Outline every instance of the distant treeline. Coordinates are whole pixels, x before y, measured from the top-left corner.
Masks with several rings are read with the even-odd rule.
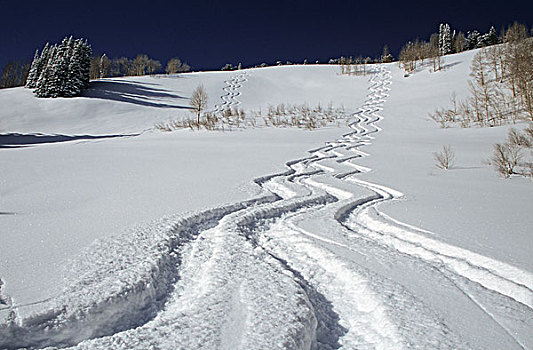
[[[150,58],[145,54],[139,54],[133,59],[125,57],[110,59],[104,54],[100,56],[89,57],[88,74],[88,78],[91,80],[110,77],[131,76],[138,76],[162,73],[173,74],[191,71],[191,66],[177,58],[172,58],[168,61],[164,70],[160,61]],[[24,61],[9,61],[3,68],[0,78],[0,88],[8,88],[20,86],[27,86],[28,78],[33,79],[30,75],[30,71],[32,64],[37,68],[41,67],[35,78],[28,87],[35,88],[40,75],[43,71],[42,69],[46,64],[39,66],[37,62],[49,62],[51,66],[57,59],[63,61],[71,59],[68,57],[63,58],[62,54],[67,54],[66,42],[70,38],[65,38],[61,44],[57,44],[51,45],[47,42],[40,55],[38,50],[32,62]],[[66,94],[60,93],[56,96],[66,96]]]
[[[162,69],[163,67],[160,61],[150,58],[145,54],[138,54],[133,60],[125,57],[110,59],[104,54],[99,57],[92,57],[91,62],[90,79],[97,79],[109,77],[130,76],[139,76],[163,73]],[[175,74],[190,71],[191,67],[187,63],[183,62],[178,58],[171,58],[164,69],[167,74]]]
[[[414,71],[418,65],[426,60],[430,60],[433,66],[433,71],[441,70],[441,56],[479,48],[491,46],[505,42],[506,30],[502,28],[499,36],[493,26],[492,26],[487,33],[481,33],[476,30],[470,31],[465,35],[464,32],[453,30],[447,22],[439,25],[439,32],[431,35],[428,41],[417,39],[407,42],[400,51],[399,56],[399,62],[407,74]],[[513,23],[509,28],[518,25]]]
[[[407,42],[399,52],[398,60],[407,73],[414,71],[420,63],[428,59],[432,62],[435,70],[440,70],[441,56],[468,50],[490,46],[505,42],[505,34],[511,26],[506,29],[502,27],[499,36],[493,26],[486,34],[475,30],[464,33],[452,29],[448,23],[439,25],[439,32],[431,35],[428,41],[417,39]],[[173,74],[190,71],[191,67],[186,63],[177,58],[173,58],[168,61],[164,69],[162,63],[143,54],[138,54],[134,59],[123,57],[110,59],[106,54],[90,58],[90,79],[124,76],[137,76],[162,73]],[[326,62],[302,60],[301,64],[313,63],[318,64],[323,63],[341,65],[341,74],[358,74],[366,72],[366,68],[361,68],[356,66],[366,64],[397,61],[385,45],[382,54],[373,58],[361,55],[355,55],[348,57],[331,58]],[[25,85],[28,77],[30,66],[29,61],[10,61],[3,68],[0,78],[0,88],[5,88]],[[266,67],[272,65],[292,65],[294,62],[277,60],[274,64],[263,63],[254,67]],[[221,70],[237,70],[243,68],[241,64],[235,65],[228,63]]]
[[[440,70],[441,57],[449,54],[462,52],[468,50],[486,47],[506,42],[506,34],[510,29],[519,26],[526,27],[516,22],[506,28],[502,27],[499,35],[493,26],[486,33],[482,33],[477,30],[467,31],[465,35],[463,32],[454,30],[449,24],[443,23],[439,25],[439,31],[431,35],[428,41],[417,39],[407,42],[401,49],[398,56],[398,60],[393,56],[386,44],[383,48],[382,54],[375,57],[361,55],[343,56],[336,58],[331,58],[324,62],[303,60],[301,63],[297,62],[277,60],[274,64],[263,63],[254,67],[262,67],[312,63],[317,64],[325,63],[341,66],[341,74],[358,75],[367,73],[366,65],[376,63],[385,63],[399,61],[400,65],[405,69],[406,73],[414,71],[420,63],[429,59],[433,65],[435,70]],[[228,63],[220,70],[237,70],[242,68],[241,64],[235,65]]]
[[[9,61],[3,68],[1,77],[0,78],[0,88],[7,88],[25,85],[29,72],[30,66],[30,62],[13,61]]]

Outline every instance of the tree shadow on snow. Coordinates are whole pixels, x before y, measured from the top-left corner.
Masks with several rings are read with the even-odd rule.
[[[189,109],[189,105],[175,105],[157,101],[163,99],[167,99],[184,100],[188,99],[178,95],[170,93],[166,90],[148,87],[149,83],[139,83],[124,81],[107,81],[94,81],[90,83],[90,87],[82,92],[82,97],[99,99],[117,101],[151,107],[182,109]]]
[[[441,66],[441,70],[447,70],[453,67],[462,63],[462,61],[454,61],[456,62],[451,62]]]
[[[417,68],[408,75],[410,75],[424,71],[425,69],[429,69],[431,73],[435,73],[433,70],[433,63],[428,59],[427,59],[422,62],[417,64]],[[462,61],[454,61],[456,62],[452,62],[445,64],[441,65],[440,70],[440,71],[444,71],[448,70],[453,67],[462,63]]]
[[[102,135],[98,136],[88,135],[56,135],[34,134],[27,134],[11,133],[9,134],[0,134],[0,149],[18,148],[22,148],[38,144],[53,143],[81,140],[92,140],[125,137],[138,136],[138,134],[116,135]]]

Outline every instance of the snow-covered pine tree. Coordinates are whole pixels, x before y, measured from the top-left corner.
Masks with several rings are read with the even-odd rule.
[[[478,46],[478,45],[480,33],[476,30],[467,32],[466,43],[466,50],[471,50],[479,47]]]
[[[30,86],[35,87],[34,93],[39,97],[57,97],[62,96],[67,97],[79,95],[82,89],[87,88],[89,84],[90,63],[91,49],[86,40],[79,39],[75,40],[71,37],[65,37],[60,45],[56,45],[49,47],[47,44],[41,53],[38,63],[35,67],[35,73],[38,78],[32,81]]]
[[[477,47],[481,47],[490,46],[498,44],[499,41],[498,36],[494,27],[492,25],[489,31],[489,32],[479,36],[478,39]]]
[[[441,55],[444,55],[449,54],[453,52],[453,39],[451,30],[450,25],[446,23],[442,23],[439,27],[439,48]]]
[[[38,49],[36,50],[28,75],[26,86],[28,88],[35,88],[39,74],[38,70],[39,66],[39,62],[40,58]]]
[[[31,88],[36,88],[38,81],[43,70],[49,58],[49,49],[50,51],[49,43],[46,43],[40,55],[36,61],[34,57],[34,62],[33,62],[30,70],[26,87]]]
[[[85,89],[89,87],[90,76],[91,60],[92,51],[91,47],[86,40],[79,39],[81,42],[81,58],[80,62],[81,70],[81,77],[82,89]]]
[[[84,84],[82,80],[82,72],[81,63],[82,65],[84,51],[83,50],[83,43],[81,40],[77,40],[72,43],[72,51],[71,58],[69,63],[68,72],[67,87],[65,93],[66,96],[75,96],[80,94],[83,88]]]
[[[54,59],[51,63],[51,67],[50,72],[48,78],[48,82],[47,93],[48,97],[57,97],[64,96],[65,92],[65,87],[68,76],[69,55],[68,40],[66,37],[59,46],[58,45]]]
[[[495,45],[499,43],[499,38],[495,28],[493,27],[495,26],[491,26],[491,27],[488,34],[489,38],[490,45]]]
[[[444,25],[442,22],[439,26],[439,40],[438,44],[440,53],[442,54],[444,43],[443,44],[444,32]]]
[[[79,62],[79,56],[76,51],[76,43],[71,36],[68,40],[67,45],[67,57],[66,76],[61,96],[70,97],[75,96],[80,94],[81,90],[81,81],[80,77],[81,73],[81,70]]]
[[[37,97],[50,97],[49,88],[49,83],[52,71],[52,62],[54,61],[57,49],[57,45],[54,45],[49,47],[46,54],[41,61],[42,65],[43,64],[41,72],[34,91]]]

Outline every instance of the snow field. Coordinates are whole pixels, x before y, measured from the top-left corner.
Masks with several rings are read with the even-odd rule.
[[[396,163],[381,164],[368,160],[384,158],[376,147],[388,132],[398,133],[418,123],[409,118],[397,131],[379,127],[388,120],[387,109],[394,87],[395,71],[391,65],[381,65],[370,77],[367,97],[353,116],[351,131],[309,151],[310,156],[287,162],[285,171],[253,180],[257,187],[254,199],[239,199],[230,204],[188,215],[171,216],[158,222],[141,226],[122,236],[105,238],[93,244],[69,266],[72,272],[60,296],[53,296],[31,313],[22,313],[21,307],[8,303],[8,309],[15,312],[15,321],[0,326],[0,347],[51,347],[141,349],[149,348],[294,349],[395,349],[530,348],[533,343],[528,322],[533,315],[531,300],[531,273],[523,268],[446,240],[440,234],[391,218],[381,210],[408,203],[414,187],[395,189],[380,171]],[[290,75],[276,68],[235,72],[216,83],[223,94],[220,103],[211,105],[215,110],[244,103],[263,108],[265,101],[255,89],[270,89],[274,100],[299,83],[305,88],[294,91],[294,101],[304,98],[310,103],[322,100],[322,95],[337,94],[337,101],[346,101],[349,95],[345,85],[355,81],[336,76],[337,90],[324,91],[315,82],[332,74],[332,67],[289,67]],[[398,168],[391,176],[398,175],[404,182],[404,169]],[[427,78],[414,75],[414,81],[423,82]],[[287,77],[278,84],[279,76]]]

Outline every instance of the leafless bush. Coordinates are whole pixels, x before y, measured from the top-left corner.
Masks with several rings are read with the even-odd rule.
[[[436,162],[435,166],[436,165],[439,168],[447,170],[454,166],[455,164],[455,153],[452,147],[450,146],[443,146],[443,149],[439,152],[435,152],[434,154],[434,158]]]
[[[216,130],[223,129],[221,122],[220,116],[214,113],[206,112],[203,117],[199,122],[198,119],[190,118],[184,118],[170,121],[166,123],[159,123],[155,124],[155,128],[161,131],[168,132],[180,129],[189,128],[192,130],[204,128],[207,130]]]
[[[245,113],[244,109],[235,107],[229,107],[221,111],[204,113],[201,118],[196,118],[196,120],[189,118],[183,118],[163,123],[154,124],[156,129],[167,132],[185,128],[196,129],[204,128],[208,130],[231,130],[235,128],[254,128],[259,126],[270,127],[292,127],[303,128],[311,130],[332,125],[340,125],[340,121],[346,119],[346,114],[343,107],[335,109],[331,103],[327,107],[323,107],[319,104],[315,107],[310,107],[307,105],[293,105],[282,103],[275,106],[269,105],[265,115],[261,109]]]
[[[451,110],[447,109],[437,109],[434,113],[430,113],[430,116],[432,119],[440,124],[441,128],[447,128],[454,124],[457,120],[458,119],[458,115]]]
[[[512,145],[508,143],[504,143],[502,144],[498,143],[494,145],[493,154],[491,158],[492,164],[496,171],[497,171],[503,176],[507,178],[513,174],[516,174],[515,169],[521,159],[522,155],[520,151],[520,148],[515,145]]]
[[[533,148],[533,126],[529,126],[523,133],[512,128],[508,134],[508,140],[504,143],[498,143],[494,145],[493,154],[490,160],[490,162],[496,170],[503,176],[507,178],[514,174],[532,177],[533,173],[533,152],[529,151],[529,158],[527,155],[527,149]]]
[[[525,133],[522,133],[513,128],[509,131],[508,136],[508,143],[519,147],[530,148],[533,146],[533,127],[527,128]]]
[[[269,106],[266,113],[266,117],[261,111],[251,113],[254,117],[263,120],[264,126],[281,127],[295,127],[308,129],[310,130],[334,124],[338,120],[347,118],[343,108],[333,108],[331,103],[325,108],[319,104],[312,108],[307,105],[291,105],[282,103],[276,106]]]

